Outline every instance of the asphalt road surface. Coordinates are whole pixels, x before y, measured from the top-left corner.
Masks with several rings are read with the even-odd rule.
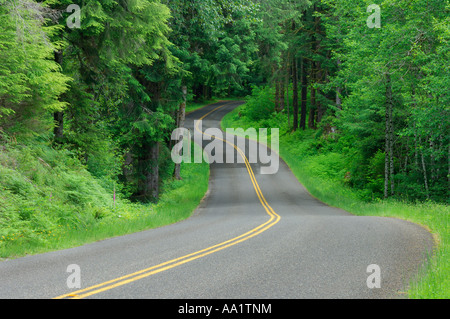
[[[311,197],[281,159],[277,174],[261,174],[261,164],[255,163],[249,164],[243,160],[249,157],[250,141],[245,148],[234,148],[234,141],[228,141],[220,152],[235,152],[236,162],[227,164],[211,163],[210,188],[206,197],[190,219],[170,226],[106,240],[76,248],[0,262],[0,298],[28,298],[32,299],[51,298],[114,298],[226,299],[358,298],[405,298],[405,289],[431,251],[433,244],[432,236],[420,226],[392,218],[358,217],[339,209],[330,207]],[[203,130],[220,126],[220,121],[226,113],[238,106],[239,102],[221,102],[189,114],[185,125],[194,132],[194,120],[203,118]],[[78,283],[72,276],[79,274],[81,288],[69,288],[68,283]],[[69,265],[80,266],[72,273],[66,271]],[[380,287],[369,287],[368,282]]]

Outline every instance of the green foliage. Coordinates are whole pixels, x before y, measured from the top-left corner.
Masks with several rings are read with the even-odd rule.
[[[300,146],[298,157],[315,156],[314,161],[324,162],[326,166],[327,178],[340,180],[357,192],[362,200],[371,200],[384,197],[386,155],[384,147],[385,137],[385,112],[384,107],[385,99],[383,89],[377,84],[370,83],[367,78],[364,87],[355,86],[356,93],[352,92],[344,101],[345,108],[339,112],[339,116],[324,118],[317,131],[309,133],[315,138],[303,141],[304,137],[298,133],[292,134],[284,113],[276,113],[274,107],[274,89],[269,86],[263,88],[255,87],[251,96],[247,97],[245,105],[232,117],[235,124],[244,127],[279,127],[283,135],[290,136],[289,144],[294,151]],[[407,142],[399,148],[401,153],[396,153],[394,182],[396,187],[395,198],[412,201],[430,198],[439,202],[448,202],[448,186],[444,173],[438,178],[437,173],[448,171],[448,137],[442,132],[447,130],[448,118],[445,114],[447,107],[443,105],[429,107],[426,111],[417,106],[407,113],[401,97],[397,97],[398,106],[395,112],[395,124],[404,127],[404,134],[398,129],[398,135],[405,140],[399,139],[397,143]],[[428,180],[427,189],[424,188],[422,166],[431,164],[431,168],[427,168]],[[417,135],[427,136],[427,144],[418,149],[413,146],[421,143]],[[324,171],[315,164],[310,166],[316,175],[324,176]],[[331,164],[332,154],[340,154],[343,162]],[[427,112],[424,118],[415,114]],[[408,126],[409,121],[414,121],[414,126]],[[346,163],[345,168],[339,164]]]
[[[66,91],[70,78],[60,73],[59,67],[51,58],[57,45],[48,39],[60,28],[54,27],[43,27],[46,17],[44,7],[37,4],[28,6],[24,0],[16,4],[10,1],[2,0],[0,4],[0,22],[2,29],[0,36],[0,126],[10,127],[11,123],[7,119],[15,121],[30,121],[31,117],[38,115],[47,110],[53,111],[62,109],[67,105],[58,100],[59,96]]]
[[[270,86],[263,88],[254,87],[253,91],[251,96],[247,97],[246,102],[246,107],[241,111],[242,115],[248,117],[252,121],[259,121],[263,119],[269,119],[275,111],[275,105],[273,99],[273,90]]]
[[[372,30],[366,26],[368,1],[355,3],[344,0],[322,0],[327,9],[321,14],[328,38],[332,39],[333,59],[341,62],[340,67],[325,87],[333,93],[337,85],[341,87],[342,110],[337,110],[336,124],[342,149],[346,149],[353,154],[351,184],[361,190],[368,189],[378,194],[383,180],[389,175],[395,187],[392,195],[401,199],[448,201],[448,177],[437,172],[448,171],[448,131],[450,127],[448,93],[445,84],[450,74],[448,67],[448,19],[449,1],[415,1],[411,3],[404,1],[384,1],[380,4],[382,12],[382,28]],[[392,132],[386,133],[386,118],[388,114],[388,104],[392,105]],[[385,162],[389,162],[389,169],[380,174],[382,153],[386,155]],[[388,154],[385,149],[389,135],[395,141]],[[391,100],[387,93],[388,85],[393,94]],[[385,81],[389,76],[390,82]]]
[[[209,167],[207,163],[200,164],[182,165],[181,171],[183,180],[175,182],[166,177],[161,201],[156,205],[144,205],[131,203],[118,194],[114,205],[113,198],[113,187],[107,188],[101,186],[101,181],[87,171],[85,166],[69,152],[64,150],[56,150],[44,144],[29,146],[5,143],[0,154],[0,258],[13,257],[56,249],[67,248],[93,241],[177,222],[189,216],[203,197],[208,187]]]
[[[208,1],[166,1],[172,12],[171,27],[173,31],[170,38],[171,42],[176,45],[171,49],[174,54],[182,63],[184,72],[180,74],[184,83],[191,89],[196,100],[211,99],[213,94],[221,95],[240,94],[247,91],[246,84],[251,80],[250,69],[255,60],[257,47],[255,40],[256,35],[254,30],[259,22],[257,18],[259,6],[251,1],[227,1],[212,0]]]
[[[17,240],[21,243],[33,242],[35,244],[44,244],[46,240],[44,234],[49,235],[51,231],[55,236],[62,227],[84,227],[100,217],[98,211],[105,207],[112,207],[112,194],[104,189],[70,153],[62,151],[57,151],[43,144],[31,146],[6,144],[3,148],[0,157],[0,235],[6,239]],[[6,244],[7,240],[2,240],[0,246]]]

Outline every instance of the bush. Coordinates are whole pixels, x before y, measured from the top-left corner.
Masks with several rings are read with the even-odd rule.
[[[87,220],[99,219],[105,215],[101,207],[112,206],[112,195],[100,186],[98,182],[72,154],[63,150],[56,150],[44,144],[36,143],[27,146],[6,144],[2,147],[0,158],[0,237],[4,236],[1,242],[4,245],[12,241],[19,240],[23,243],[40,242],[50,233],[56,233],[62,225],[70,225],[70,227],[78,227],[86,224]]]
[[[264,119],[270,119],[275,111],[275,104],[273,99],[274,93],[272,87],[265,87],[261,88],[257,87],[253,87],[252,95],[246,98],[246,103],[244,108],[242,108],[242,115],[248,117],[252,121],[260,121]]]

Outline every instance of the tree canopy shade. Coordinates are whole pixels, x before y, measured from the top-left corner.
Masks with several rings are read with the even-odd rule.
[[[2,133],[29,136],[42,134],[52,141],[54,147],[70,150],[83,161],[93,175],[115,184],[125,196],[143,200],[156,200],[163,180],[169,178],[174,170],[170,159],[170,134],[182,121],[185,100],[203,101],[218,96],[251,96],[245,114],[261,124],[285,117],[286,134],[301,130],[315,130],[318,138],[330,140],[336,150],[349,156],[347,180],[350,186],[363,189],[373,196],[441,200],[448,195],[450,146],[449,141],[449,0],[386,0],[379,2],[381,26],[372,28],[366,21],[372,13],[369,0],[206,0],[202,1],[160,0],[82,0],[0,0],[0,125]],[[79,6],[80,26],[72,26],[66,21],[73,14],[68,5]]]

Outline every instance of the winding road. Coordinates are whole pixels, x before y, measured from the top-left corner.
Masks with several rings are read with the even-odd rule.
[[[63,298],[139,299],[231,299],[370,298],[405,298],[406,287],[433,248],[432,235],[419,225],[392,218],[358,217],[339,209],[330,207],[312,197],[298,181],[281,159],[278,173],[271,175],[261,175],[261,165],[257,163],[211,164],[210,188],[207,195],[191,218],[177,224],[102,241],[76,248],[0,262],[0,298],[38,299]],[[203,119],[203,129],[220,127],[220,119],[242,102],[220,102],[189,114],[186,120],[186,127],[194,131],[194,120]],[[69,289],[67,285],[68,274],[67,267],[72,264],[78,265],[81,272],[81,289]],[[235,152],[236,158],[249,158],[250,140],[245,150],[237,148],[234,141],[227,141],[223,152]],[[367,282],[372,273],[367,271],[370,265],[377,265],[379,269],[380,288],[369,288]]]

